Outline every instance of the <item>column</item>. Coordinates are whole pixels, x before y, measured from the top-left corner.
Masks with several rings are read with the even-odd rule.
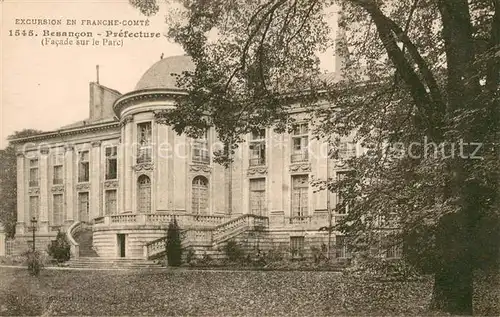
[[[94,141],[90,143],[92,147],[91,151],[90,174],[90,200],[89,221],[99,216],[100,204],[101,200],[100,189],[101,185],[100,178],[101,173],[100,169],[101,163],[101,141]]]
[[[49,148],[42,148],[40,151],[40,160],[39,164],[40,174],[40,196],[39,200],[40,204],[39,208],[39,232],[44,233],[48,232],[49,223],[48,222],[48,213],[49,209],[48,202],[49,204],[48,195],[48,158]]]
[[[17,216],[16,233],[20,234],[24,233],[25,221],[25,183],[26,185],[25,176],[25,169],[26,167],[24,153],[18,151],[17,156]]]
[[[75,188],[74,165],[74,149],[72,145],[65,145],[65,158],[64,162],[65,176],[64,190],[65,194],[65,218],[68,225],[74,222],[74,208],[75,204],[74,199]]]

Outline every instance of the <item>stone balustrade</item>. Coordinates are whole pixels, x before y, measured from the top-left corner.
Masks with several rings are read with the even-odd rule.
[[[225,241],[246,230],[263,230],[269,226],[269,221],[267,217],[258,216],[250,214],[246,214],[227,221],[214,227],[198,228],[194,228],[183,231],[184,238],[183,243],[184,247],[189,246],[212,246]],[[165,249],[166,237],[163,237],[149,242],[144,245],[144,256],[146,259],[164,252]],[[215,218],[203,218],[194,220],[203,223],[217,220]],[[228,219],[224,217],[218,220]]]
[[[204,215],[182,214],[176,214],[157,213],[153,214],[124,214],[110,215],[97,218],[94,221],[94,225],[98,228],[115,225],[167,225],[175,218],[178,224],[181,228],[192,227],[214,227],[230,219],[229,216],[221,215]]]

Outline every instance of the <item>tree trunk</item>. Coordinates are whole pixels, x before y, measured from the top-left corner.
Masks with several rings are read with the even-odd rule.
[[[472,315],[473,281],[473,272],[469,265],[465,265],[462,263],[453,263],[443,268],[441,271],[435,274],[435,280],[433,293],[432,306],[433,309],[449,312],[454,315]]]

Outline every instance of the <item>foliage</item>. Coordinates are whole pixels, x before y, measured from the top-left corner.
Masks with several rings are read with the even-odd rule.
[[[233,240],[229,240],[223,247],[223,251],[229,261],[234,262],[239,262],[243,260],[244,260],[245,254],[243,250],[239,244],[235,241]]]
[[[58,261],[58,263],[64,262],[69,260],[70,258],[70,245],[67,239],[66,234],[59,230],[57,234],[56,240],[51,243],[48,248],[48,254]]]
[[[175,218],[170,222],[167,231],[166,253],[167,262],[169,266],[177,267],[181,265],[182,261],[182,247],[181,234],[180,229]]]
[[[44,261],[43,254],[39,251],[28,250],[22,255],[25,256],[28,268],[29,274],[37,277],[44,266]]]
[[[189,249],[188,247],[185,253],[185,261],[188,265],[189,264],[193,262],[194,259],[195,261],[196,255],[194,250],[191,246]]]
[[[498,267],[499,232],[489,229],[500,224],[500,167],[498,138],[500,134],[499,88],[500,80],[500,2],[487,0],[424,0],[402,1],[374,0],[291,1],[277,0],[252,2],[236,0],[230,1],[181,1],[183,8],[178,19],[168,19],[169,34],[193,59],[197,69],[180,77],[179,82],[187,87],[188,94],[175,109],[157,115],[157,121],[172,125],[177,132],[195,136],[208,127],[214,127],[226,147],[216,153],[216,161],[227,165],[243,136],[255,129],[271,126],[277,132],[289,131],[296,117],[291,110],[301,108],[307,115],[301,119],[314,124],[314,136],[329,142],[333,154],[338,151],[338,139],[360,143],[366,151],[345,161],[353,172],[343,180],[317,178],[314,183],[318,190],[337,192],[344,198],[340,207],[351,207],[337,229],[350,236],[358,252],[368,252],[381,241],[377,235],[381,228],[391,231],[391,239],[413,253],[407,258],[418,268],[435,274],[437,307],[453,313],[472,314],[472,272],[479,266]],[[335,76],[321,76],[315,53],[333,43],[340,63]],[[333,4],[341,13],[336,38],[331,38],[325,13]],[[485,253],[489,261],[482,261]]]
[[[15,227],[17,219],[17,165],[15,147],[11,142],[5,149],[0,150],[0,221],[3,225],[8,238],[13,238],[15,233]],[[15,132],[7,138],[9,139],[25,137],[40,133],[41,131],[29,129]]]

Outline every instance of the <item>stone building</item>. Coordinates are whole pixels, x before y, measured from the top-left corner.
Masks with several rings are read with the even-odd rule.
[[[191,139],[184,135],[177,135],[169,126],[155,122],[154,112],[175,106],[176,98],[181,98],[186,92],[177,86],[175,74],[195,68],[189,56],[174,56],[160,60],[144,73],[133,91],[123,94],[94,82],[90,83],[89,119],[56,130],[11,141],[17,145],[18,222],[16,228],[16,250],[21,253],[31,245],[30,219],[37,219],[36,246],[44,250],[60,229],[66,231],[73,246],[73,256],[95,254],[100,257],[142,259],[151,258],[162,252],[166,227],[174,217],[185,232],[184,245],[197,251],[217,253],[220,246],[231,239],[236,239],[251,249],[281,248],[293,256],[308,255],[312,246],[338,245],[330,254],[340,258],[349,256],[342,236],[334,233],[332,237],[318,228],[336,222],[348,210],[333,212],[340,199],[336,194],[325,191],[315,192],[309,182],[310,178],[343,177],[346,171],[342,158],[355,154],[358,149],[347,139],[341,141],[339,158],[330,158],[328,144],[312,138],[309,123],[300,111],[296,112],[297,120],[290,134],[278,134],[269,128],[246,136],[246,143],[242,144],[231,167],[227,169],[212,162],[211,154],[218,144],[215,131],[209,130],[201,139]],[[332,74],[326,74],[332,80],[336,77]]]

